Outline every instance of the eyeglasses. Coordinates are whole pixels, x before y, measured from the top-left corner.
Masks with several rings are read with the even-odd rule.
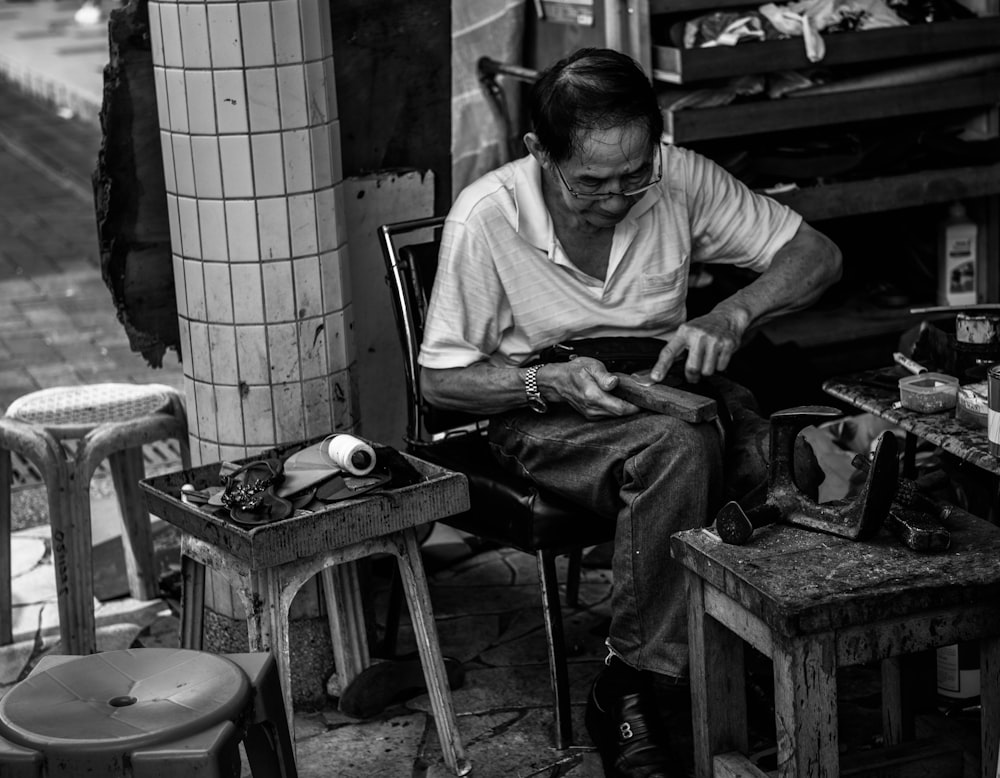
[[[640,186],[619,191],[599,192],[583,192],[572,189],[557,163],[553,162],[562,183],[566,189],[574,198],[593,201],[606,200],[616,196],[629,197],[635,197],[645,192],[658,184],[662,178],[662,149],[657,145],[656,164],[656,173],[649,181]]]

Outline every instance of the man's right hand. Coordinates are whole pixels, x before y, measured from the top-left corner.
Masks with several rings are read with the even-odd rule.
[[[586,418],[593,419],[626,416],[640,412],[640,408],[609,393],[618,383],[618,377],[608,371],[601,361],[588,357],[579,357],[564,363],[550,363],[543,365],[536,375],[544,395],[548,389],[557,394],[560,400],[569,404]]]

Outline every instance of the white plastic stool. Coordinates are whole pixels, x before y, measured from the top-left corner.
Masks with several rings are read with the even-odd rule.
[[[182,395],[171,386],[109,383],[38,390],[13,401],[0,421],[0,541],[5,545],[0,557],[0,646],[12,643],[11,566],[9,537],[12,527],[11,504],[11,452],[18,453],[37,467],[46,485],[51,533],[52,560],[55,568],[61,641],[64,654],[89,654],[96,651],[91,536],[90,483],[96,468],[108,458],[123,521],[123,543],[130,592],[137,599],[152,599],[159,595],[149,518],[138,483],[145,476],[142,445],[172,437],[179,441],[184,467],[191,467],[187,427]],[[75,440],[75,449],[63,444]]]

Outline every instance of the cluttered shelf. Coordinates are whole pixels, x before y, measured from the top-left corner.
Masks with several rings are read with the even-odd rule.
[[[655,80],[675,84],[743,76],[755,73],[810,68],[820,64],[824,67],[912,57],[926,58],[931,56],[982,49],[995,49],[1000,36],[1000,16],[952,20],[900,27],[871,29],[831,34],[824,37],[825,53],[821,63],[810,62],[801,38],[744,42],[734,46],[718,46],[689,48],[653,41],[653,67]]]
[[[992,195],[1000,194],[1000,163],[989,165],[965,166],[926,170],[914,173],[876,177],[865,180],[837,182],[773,192],[771,196],[799,212],[805,219],[811,221],[838,218]]]
[[[664,109],[665,131],[673,143],[682,144],[705,140],[736,137],[802,128],[817,127],[854,122],[901,117],[981,107],[985,109],[996,105],[1000,91],[1000,71],[995,70],[940,82],[933,88],[924,82],[777,99],[750,100],[709,107],[676,109],[668,104]]]

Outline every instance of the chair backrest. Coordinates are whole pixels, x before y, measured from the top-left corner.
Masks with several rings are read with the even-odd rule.
[[[428,303],[437,267],[441,228],[445,222],[443,216],[419,219],[382,225],[379,230],[380,240],[404,362],[407,398],[407,428],[405,440],[410,447],[427,446],[440,437],[471,432],[482,432],[485,428],[485,419],[471,414],[437,409],[425,402],[420,389],[420,368],[417,361],[425,323]],[[422,231],[418,242],[413,242],[414,234]]]

